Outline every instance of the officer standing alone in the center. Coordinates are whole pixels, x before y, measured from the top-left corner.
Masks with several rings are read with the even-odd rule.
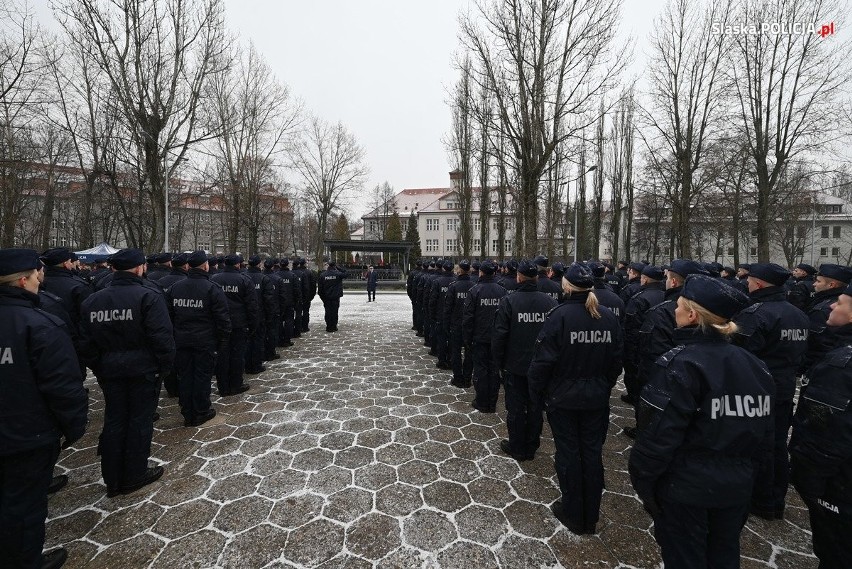
[[[343,282],[347,273],[337,267],[335,261],[330,261],[327,266],[327,269],[320,274],[318,282],[318,293],[324,305],[325,311],[326,332],[334,333],[338,331],[338,315],[340,304],[340,299],[343,295]]]

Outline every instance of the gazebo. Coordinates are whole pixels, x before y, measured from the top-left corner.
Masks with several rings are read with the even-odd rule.
[[[352,240],[324,240],[323,244],[326,250],[331,254],[338,251],[356,252],[377,251],[393,253],[401,253],[403,256],[403,266],[406,274],[408,271],[408,262],[410,250],[415,245],[411,242],[403,241],[374,241]]]

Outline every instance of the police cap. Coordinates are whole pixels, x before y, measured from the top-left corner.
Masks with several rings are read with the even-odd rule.
[[[535,263],[532,261],[525,259],[518,264],[517,269],[518,273],[531,278],[538,276],[538,269]]]
[[[261,263],[261,259],[259,255],[251,255],[248,260],[248,264],[251,266],[257,266]]]
[[[300,258],[298,261],[298,265],[302,267],[306,266],[306,259],[304,258]]]
[[[282,267],[286,267],[288,265],[289,261],[289,260],[285,258],[280,261],[280,263]],[[336,262],[333,260],[329,260],[327,264],[328,264],[328,267],[336,267]]]
[[[459,266],[462,270],[467,271],[471,270],[471,265],[470,261],[465,259],[459,262]]]
[[[167,252],[162,252],[155,255],[155,262],[160,263],[166,263],[172,261],[172,254]]]
[[[628,265],[628,268],[637,272],[642,273],[643,269],[645,268],[645,264],[644,264],[640,262],[633,262]]]
[[[663,270],[659,267],[652,265],[647,265],[642,269],[641,274],[653,280],[661,281],[664,277]]]
[[[418,267],[422,267],[423,263],[421,260],[417,260],[415,263],[415,266]]]
[[[852,268],[846,266],[824,263],[820,265],[818,275],[823,277],[830,278],[849,284],[852,279]]]
[[[189,266],[194,268],[199,267],[208,261],[206,253],[202,250],[198,250],[189,254],[188,257],[187,262]]]
[[[754,277],[767,282],[775,286],[783,286],[790,276],[790,271],[780,265],[773,263],[757,263],[751,265],[749,276]]]
[[[0,249],[0,276],[5,276],[40,268],[43,265],[39,258],[37,251],[31,249],[13,248],[7,249]]]
[[[172,260],[173,265],[178,266],[182,266],[187,264],[189,255],[186,253],[179,253],[174,256]]]
[[[543,255],[538,255],[533,259],[533,263],[539,267],[545,267],[545,268],[549,266],[549,258]]]
[[[708,274],[713,277],[719,277],[721,269],[716,267],[716,264],[712,262],[702,263],[703,270]]]
[[[579,263],[572,263],[566,270],[563,278],[573,285],[579,288],[591,288],[594,284],[594,277],[591,269]],[[598,264],[601,268],[603,268],[602,265]]]
[[[809,275],[813,275],[817,272],[816,268],[808,264],[804,263],[801,263],[796,266],[796,268],[804,271]]]
[[[563,263],[559,262],[555,262],[551,267],[551,271],[552,270],[554,274],[561,275],[565,272],[565,266]]]
[[[741,263],[737,265],[738,270],[739,269],[743,269],[747,271],[749,271],[751,265],[747,263]]]
[[[264,267],[270,269],[276,265],[277,259],[273,258],[269,258],[264,261]]]
[[[488,274],[492,274],[496,271],[496,267],[495,263],[489,260],[485,260],[481,262],[479,270],[484,273]]]
[[[514,259],[509,259],[511,260],[506,261],[505,266],[510,272],[515,272],[519,270],[519,265],[518,261]],[[536,273],[537,275],[537,270]]]
[[[146,264],[146,257],[140,249],[134,248],[125,248],[112,255],[112,259],[111,263],[114,269],[119,270],[128,270]]]
[[[446,271],[452,271],[452,270],[454,266],[453,262],[449,260],[445,260],[442,264],[442,268]]]
[[[146,258],[146,262],[149,264],[153,264],[157,262],[157,254],[155,253],[151,253],[153,254],[149,254]]]
[[[698,262],[687,259],[674,259],[668,267],[668,270],[677,274],[684,278],[693,274],[708,274]]]
[[[289,258],[282,258],[279,262],[279,263],[282,268],[284,267],[288,267],[290,262]],[[334,263],[333,261],[329,261],[328,265],[333,267]]]
[[[478,261],[474,261],[471,265],[472,269],[475,271],[479,271],[481,266],[481,263]]]
[[[734,267],[723,267],[723,271],[728,273],[731,275],[735,275],[736,273],[736,269],[732,268]]]
[[[69,249],[65,248],[52,248],[43,252],[41,256],[41,261],[48,266],[53,266],[61,264],[71,259],[71,253]]]
[[[604,278],[606,267],[602,264],[597,262],[593,262],[588,264],[588,268],[594,278]]]
[[[243,259],[241,255],[236,254],[234,255],[227,255],[224,260],[226,265],[231,266],[235,266],[242,263]]]
[[[712,313],[727,319],[731,318],[749,305],[749,299],[746,295],[730,286],[725,281],[705,275],[695,275],[688,276],[680,296],[695,302]]]

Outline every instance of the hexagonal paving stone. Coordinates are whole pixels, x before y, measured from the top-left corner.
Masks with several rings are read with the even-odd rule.
[[[436,465],[420,460],[412,460],[398,467],[397,472],[399,480],[417,486],[422,486],[438,479],[439,476]]]
[[[268,524],[261,524],[238,535],[230,540],[222,553],[218,564],[228,567],[261,567],[280,556],[288,541],[288,531]]]
[[[266,453],[277,444],[278,438],[271,435],[264,435],[258,437],[252,438],[243,442],[239,449],[241,453],[251,457],[256,457]]]
[[[218,511],[218,505],[208,500],[202,499],[187,502],[167,509],[153,527],[153,532],[169,539],[176,539],[207,527]]]
[[[271,451],[252,459],[250,463],[250,471],[255,474],[262,476],[267,476],[281,471],[288,468],[292,461],[293,455],[287,452],[279,450],[273,450]]]
[[[292,463],[294,469],[312,472],[320,470],[330,465],[334,459],[334,453],[328,450],[320,448],[314,448],[300,452],[294,456]]]
[[[383,488],[376,493],[376,509],[393,516],[406,516],[410,514],[421,507],[423,503],[420,490],[417,487],[401,483],[397,483]]]
[[[414,458],[414,454],[413,450],[410,446],[397,443],[391,443],[381,448],[376,451],[376,460],[392,466],[397,466],[406,462]]]
[[[489,546],[496,545],[501,538],[509,531],[509,525],[502,511],[497,509],[474,504],[457,513],[455,519],[461,537],[479,543]]]
[[[415,456],[421,460],[435,463],[439,463],[452,457],[453,453],[448,444],[432,441],[426,441],[414,447]]]
[[[357,445],[375,449],[391,442],[392,436],[390,432],[380,429],[373,429],[362,432],[357,435]]]
[[[443,569],[467,569],[475,567],[497,567],[497,560],[493,552],[486,548],[480,545],[459,542],[452,545],[438,554],[438,565]]]
[[[327,434],[322,437],[320,441],[320,447],[332,450],[340,450],[345,449],[353,445],[355,440],[356,434],[342,431]]]
[[[110,546],[99,552],[97,556],[86,564],[86,568],[105,569],[119,567],[147,567],[159,553],[165,543],[148,534],[141,534]]]
[[[222,506],[213,523],[214,527],[226,533],[238,533],[244,529],[253,527],[265,521],[268,517],[274,504],[274,501],[258,496],[248,496]]]
[[[343,450],[338,451],[334,459],[334,464],[347,468],[354,469],[372,463],[375,455],[373,450],[368,448],[358,446],[354,446]]]
[[[403,534],[406,542],[415,547],[428,551],[436,551],[446,546],[459,536],[454,525],[447,515],[429,510],[422,509],[415,512],[403,521]]]
[[[81,510],[70,514],[47,522],[45,529],[45,548],[50,549],[63,543],[60,539],[67,541],[77,540],[82,538],[102,520],[103,514],[92,510]]]
[[[357,486],[371,490],[378,490],[383,487],[396,482],[397,478],[397,474],[394,468],[384,464],[376,463],[357,469],[354,474],[355,482]]]
[[[283,497],[302,491],[308,478],[308,474],[303,472],[289,469],[266,476],[264,476],[257,490],[261,495],[271,498],[276,499]]]
[[[399,524],[395,518],[377,513],[373,513],[363,517],[351,525],[346,532],[346,545],[348,549],[357,555],[372,560],[381,559],[400,545]]]
[[[501,480],[512,480],[521,474],[521,470],[516,461],[510,457],[496,456],[488,456],[478,461],[478,465],[485,476],[492,477]]]
[[[485,458],[491,454],[487,447],[482,442],[467,440],[460,440],[451,444],[451,449],[454,455],[457,457],[470,460],[477,460]]]
[[[456,482],[467,483],[472,481],[480,477],[481,473],[475,462],[458,458],[452,458],[439,464],[439,469],[441,476],[448,479]]]
[[[511,492],[509,484],[503,481],[487,477],[481,477],[468,484],[468,489],[474,502],[500,508],[504,507],[516,499]]]
[[[261,477],[249,474],[241,473],[215,482],[207,495],[210,499],[222,502],[234,500],[253,493],[261,481]]]
[[[109,517],[104,519],[89,533],[88,538],[92,541],[106,545],[120,542],[142,533],[153,526],[164,512],[164,508],[150,502],[142,502],[142,503],[122,510],[120,516]]]
[[[201,473],[205,474],[215,480],[219,480],[234,474],[244,472],[249,462],[249,457],[242,455],[233,454],[209,461],[201,470]]]
[[[221,534],[211,530],[204,530],[171,542],[167,545],[153,563],[152,568],[170,569],[178,567],[183,568],[201,569],[215,566],[218,557],[225,545],[227,539]]]
[[[357,488],[347,488],[329,496],[326,504],[323,509],[323,515],[328,518],[342,522],[351,522],[372,510],[373,506],[373,495],[371,492]]]
[[[426,504],[432,507],[443,511],[452,513],[462,509],[470,503],[470,496],[465,486],[449,481],[440,480],[427,486],[422,489],[424,500]]]
[[[330,466],[317,472],[312,473],[308,481],[308,487],[314,491],[325,494],[332,494],[352,484],[352,471],[348,469],[335,466]]]
[[[284,557],[298,564],[308,566],[315,566],[330,559],[341,551],[344,541],[344,531],[342,527],[327,520],[320,519],[311,522],[291,532],[288,538],[283,553]]]
[[[530,537],[543,538],[551,536],[560,524],[548,507],[541,504],[535,504],[519,500],[505,508],[504,514],[514,530],[519,533]]]
[[[401,429],[400,429],[394,433],[394,440],[395,442],[407,445],[415,445],[428,440],[428,435],[425,430],[413,427],[406,427]]]

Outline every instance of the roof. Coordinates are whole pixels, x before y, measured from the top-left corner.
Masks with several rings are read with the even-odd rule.
[[[398,193],[390,200],[387,209],[389,215],[395,210],[401,216],[408,215],[412,212],[422,210],[453,190],[450,188],[419,188],[417,189],[404,189]],[[380,217],[384,216],[385,204],[381,206],[373,209],[363,215],[361,219]]]

